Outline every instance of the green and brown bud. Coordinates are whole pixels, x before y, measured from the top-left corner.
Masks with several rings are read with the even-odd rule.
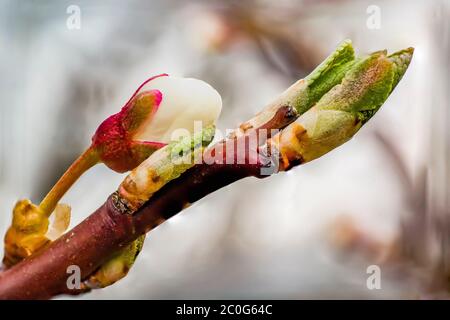
[[[215,125],[211,125],[196,133],[191,136],[182,137],[179,141],[174,142],[164,147],[157,151],[129,174],[121,184],[118,191],[119,193],[118,201],[121,202],[120,206],[128,213],[132,213],[149,200],[152,195],[170,181],[177,178],[196,163],[201,163],[203,151],[210,143],[214,139]]]
[[[349,140],[378,110],[388,97],[407,69],[412,57],[413,49],[409,48],[388,56],[385,50],[376,52],[354,63],[348,70],[340,83],[324,94],[316,104],[281,132],[268,141],[270,149],[278,151],[280,160],[279,169],[286,170],[296,164],[311,161],[321,156]]]
[[[92,289],[103,288],[111,285],[118,281],[127,275],[134,263],[143,246],[145,238],[145,234],[144,234],[121,250],[117,252],[94,273],[83,285],[88,289]]]
[[[263,110],[250,120],[241,124],[229,137],[232,138],[245,134],[251,129],[259,128],[270,122],[275,127],[280,128],[285,126],[290,123],[313,106],[324,94],[340,82],[348,70],[355,62],[354,50],[350,40],[345,40],[315,69],[305,78],[297,81],[287,89],[276,99]],[[285,108],[289,109],[281,119],[277,119],[276,115],[280,108]]]

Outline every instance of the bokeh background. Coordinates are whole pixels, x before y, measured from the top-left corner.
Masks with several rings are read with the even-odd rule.
[[[86,148],[97,125],[107,116],[118,111],[138,85],[149,76],[163,72],[204,79],[222,94],[224,105],[219,125],[221,129],[232,128],[253,115],[297,79],[306,75],[343,39],[350,38],[360,54],[385,48],[392,51],[411,46],[415,47],[414,59],[403,80],[381,110],[353,140],[318,160],[265,180],[245,179],[207,196],[151,232],[135,265],[126,278],[113,286],[78,297],[82,299],[133,298],[326,298],[402,298],[407,299],[448,298],[450,290],[450,205],[449,201],[450,119],[450,1],[347,1],[343,0],[303,1],[178,1],[172,0],[132,1],[28,1],[0,0],[0,234],[4,234],[10,222],[12,209],[17,199],[26,197],[38,202],[75,158]],[[62,200],[72,206],[74,226],[100,205],[124,178],[101,165],[87,172]],[[367,268],[375,264],[381,268],[381,290],[369,290],[366,284]],[[68,7],[72,5],[79,6],[81,17],[80,29],[67,28]]]

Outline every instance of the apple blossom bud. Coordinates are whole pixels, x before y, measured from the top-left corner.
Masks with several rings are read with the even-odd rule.
[[[222,102],[219,93],[211,86],[203,81],[191,78],[179,78],[162,74],[149,79],[139,88],[119,113],[113,115],[108,118],[100,125],[92,139],[92,145],[98,153],[100,160],[110,168],[118,172],[129,171],[137,166],[155,151],[170,142],[177,130],[183,130],[190,133],[194,133],[194,124],[197,120],[205,127],[215,123],[221,112]]]

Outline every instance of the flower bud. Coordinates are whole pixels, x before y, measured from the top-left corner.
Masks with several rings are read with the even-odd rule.
[[[347,141],[376,113],[398,83],[408,67],[413,55],[413,48],[408,48],[388,56],[386,51],[375,52],[355,63],[347,72],[341,83],[335,86],[321,97],[315,105],[273,138],[269,143],[276,147],[279,152],[281,170],[286,170],[297,164],[311,161],[323,155]]]
[[[176,130],[183,130],[190,133],[194,133],[194,122],[199,121],[203,127],[214,124],[220,114],[222,103],[219,93],[208,84],[200,80],[189,78],[179,78],[163,74],[146,80],[139,88],[119,113],[113,115],[108,118],[100,125],[92,139],[93,146],[99,154],[100,160],[112,169],[118,172],[129,171],[137,166],[155,151],[170,142]]]

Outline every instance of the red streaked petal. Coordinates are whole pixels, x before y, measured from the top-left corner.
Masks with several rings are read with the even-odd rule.
[[[143,87],[148,83],[153,80],[157,78],[165,76],[169,76],[168,74],[164,73],[162,74],[158,74],[160,75],[153,76],[146,80],[141,84],[130,98],[125,105],[126,106],[130,103],[133,98],[137,95],[142,88]]]

